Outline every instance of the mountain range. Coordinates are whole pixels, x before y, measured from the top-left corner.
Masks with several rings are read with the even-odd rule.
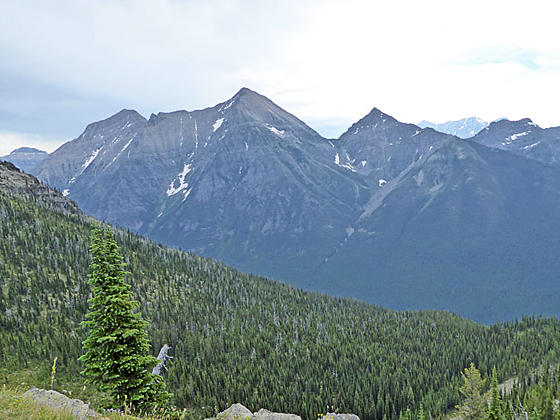
[[[242,270],[269,276],[304,288],[357,298],[398,309],[437,308],[451,310],[484,323],[532,313],[559,315],[560,287],[558,283],[560,240],[560,168],[556,164],[560,146],[557,129],[541,129],[528,120],[494,122],[477,135],[466,140],[428,128],[400,122],[375,108],[337,139],[327,139],[265,97],[244,87],[233,98],[208,109],[152,114],[148,120],[134,110],[123,110],[103,121],[90,124],[79,137],[63,145],[32,169],[37,177],[77,201],[86,213],[170,245],[219,259]]]

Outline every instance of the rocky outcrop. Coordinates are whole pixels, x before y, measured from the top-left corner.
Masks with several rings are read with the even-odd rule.
[[[301,420],[300,416],[295,414],[291,414],[272,412],[266,409],[262,408],[258,411],[254,413],[244,406],[238,403],[236,403],[224,411],[218,414],[215,418],[207,419],[205,420]],[[353,414],[347,414],[327,413],[322,419],[335,420],[360,420],[359,417]]]
[[[48,390],[33,388],[23,394],[24,397],[37,403],[43,405],[53,408],[67,411],[79,419],[84,419],[101,418],[100,414],[91,409],[87,403],[77,399],[72,399],[60,393],[53,390]]]
[[[33,176],[22,172],[12,163],[5,161],[0,161],[0,192],[8,193],[26,197],[26,198],[38,201],[50,207],[53,207],[66,213],[83,214],[79,209],[75,202],[67,198],[61,193],[41,183]]]
[[[215,419],[224,420],[233,420],[252,419],[253,415],[251,411],[241,404],[237,403],[227,409],[221,412],[217,415]]]

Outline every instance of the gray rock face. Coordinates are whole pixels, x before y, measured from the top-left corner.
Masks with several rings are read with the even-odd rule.
[[[75,202],[65,197],[59,192],[52,189],[41,183],[33,176],[23,173],[10,162],[0,162],[0,191],[6,193],[19,195],[39,201],[47,205],[67,213],[82,214]]]
[[[259,411],[253,414],[253,420],[301,420],[300,416],[293,414],[289,414],[273,412],[262,408]]]
[[[48,156],[47,152],[38,149],[27,147],[22,147],[12,151],[9,155],[4,156],[0,156],[0,161],[7,161],[12,163],[21,170],[28,173],[31,173],[37,165],[41,162]]]
[[[432,128],[440,132],[453,135],[464,139],[472,137],[479,133],[482,130],[489,125],[487,122],[475,117],[470,117],[438,124],[430,122],[425,120],[418,123],[418,126],[422,128]]]
[[[56,409],[60,409],[70,413],[78,419],[84,419],[101,418],[100,414],[89,408],[89,405],[78,399],[72,399],[64,395],[52,390],[47,390],[32,388],[23,394],[23,397],[34,401],[42,405],[48,406]]]

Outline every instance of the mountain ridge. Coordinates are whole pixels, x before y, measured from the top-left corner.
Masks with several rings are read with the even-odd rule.
[[[527,223],[555,250],[554,234],[540,222],[515,211],[513,218],[506,209],[525,206],[528,211],[542,212],[527,200],[536,194],[551,209],[557,205],[556,167],[543,167],[517,150],[492,151],[506,131],[494,129],[509,123],[497,122],[469,140],[399,121],[375,107],[337,139],[327,139],[265,97],[245,87],[228,100],[201,110],[153,114],[148,121],[130,110],[88,127],[78,138],[61,147],[37,168],[37,177],[65,192],[91,215],[125,227],[157,241],[219,259],[242,270],[273,277],[304,288],[359,298],[400,309],[433,307],[454,310],[484,322],[506,319],[537,310],[531,301],[516,309],[511,300],[502,302],[500,309],[480,311],[458,294],[451,294],[451,300],[433,300],[427,291],[418,303],[414,299],[416,285],[410,279],[416,269],[422,286],[434,296],[462,285],[447,277],[446,269],[467,281],[469,272],[461,265],[461,257],[468,249],[471,263],[480,268],[478,292],[490,283],[497,297],[508,293],[495,280],[487,255],[475,246],[475,241],[483,241],[475,214],[510,221],[493,232],[505,246],[528,251],[508,268],[511,284],[523,283],[524,267],[534,266],[530,254],[540,247],[523,227]],[[540,271],[535,302],[549,299],[548,284],[551,273]],[[534,175],[534,185],[521,179],[517,194],[506,179],[525,171]],[[450,248],[442,225],[455,235],[449,239],[462,245]],[[392,284],[404,287],[401,298],[387,288]],[[432,243],[433,253],[422,250],[422,239]],[[547,253],[535,259],[554,267]],[[515,168],[511,174],[501,167],[503,159]],[[418,248],[412,248],[405,240],[410,229],[416,232],[407,240]],[[551,212],[550,226],[555,226],[558,218]],[[550,131],[551,145],[557,132]],[[375,293],[373,285],[382,289],[383,293]],[[490,248],[484,252],[502,255]],[[442,262],[438,252],[448,256]]]

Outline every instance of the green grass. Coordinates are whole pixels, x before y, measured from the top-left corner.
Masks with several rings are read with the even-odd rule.
[[[23,397],[23,392],[19,390],[9,389],[4,385],[0,391],[0,418],[4,419],[19,420],[28,420],[32,419],[45,420],[74,420],[75,418],[72,414],[63,410],[51,408],[40,404],[36,402]]]
[[[0,385],[0,419],[21,420],[75,420],[76,418],[72,413],[63,409],[49,407],[44,405],[37,401],[24,397],[23,394],[29,388],[18,387],[12,388],[5,385]],[[174,411],[160,414],[156,413],[147,416],[137,417],[124,413],[119,413],[115,412],[109,413],[99,410],[99,414],[104,413],[98,418],[109,420],[131,420],[135,419],[150,420],[172,420],[189,419],[193,418],[187,412]]]
[[[45,406],[36,401],[23,397],[24,392],[32,388],[50,389],[50,372],[48,366],[31,365],[27,368],[10,371],[6,368],[0,368],[0,419],[21,420],[56,420],[77,419],[74,415],[62,409],[57,409]],[[84,386],[81,380],[58,370],[55,383],[55,390],[73,399],[78,399],[90,404],[91,408],[101,414],[103,419],[118,420],[139,419],[134,416],[115,412],[109,413],[102,408],[108,400],[91,385]],[[140,417],[144,420],[170,420],[197,419],[201,417],[191,412],[169,409],[164,412],[154,413]]]

